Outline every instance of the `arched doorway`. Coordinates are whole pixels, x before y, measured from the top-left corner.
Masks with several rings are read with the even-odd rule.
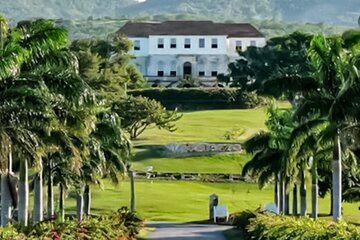
[[[185,62],[183,66],[183,74],[184,78],[189,77],[191,77],[192,73],[192,66],[190,62]]]

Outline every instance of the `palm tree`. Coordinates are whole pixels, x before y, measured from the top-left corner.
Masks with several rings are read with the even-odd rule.
[[[283,91],[291,91],[299,94],[302,98],[295,114],[299,122],[307,121],[314,124],[311,120],[319,121],[319,119],[326,121],[328,125],[326,129],[327,135],[331,136],[333,144],[333,159],[332,166],[333,178],[332,182],[333,186],[333,219],[336,221],[341,218],[341,197],[342,193],[341,182],[341,172],[342,167],[341,162],[342,151],[340,139],[341,135],[343,129],[354,125],[358,122],[359,110],[357,105],[359,93],[359,78],[357,69],[359,66],[357,47],[359,41],[358,34],[347,33],[340,37],[334,37],[326,38],[322,36],[315,36],[311,42],[308,52],[309,57],[312,68],[305,76],[295,75],[289,75],[267,81],[266,85],[275,88],[283,89]]]
[[[270,131],[268,132],[261,132],[245,142],[244,146],[247,152],[253,155],[252,159],[244,165],[242,172],[244,176],[250,172],[250,176],[257,179],[260,187],[264,187],[270,180],[275,179],[275,200],[280,212],[288,212],[288,207],[289,205],[286,190],[289,176],[286,175],[287,161],[287,153],[288,143],[293,126],[291,119],[291,110],[283,110],[272,106],[268,111],[269,119],[266,124]]]
[[[107,110],[104,111],[100,111],[97,115],[97,121],[95,129],[91,135],[90,148],[90,156],[87,162],[83,165],[82,172],[82,177],[85,183],[84,190],[84,199],[85,215],[90,215],[91,203],[91,188],[89,183],[99,184],[99,176],[102,177],[107,176],[116,184],[120,182],[120,178],[127,170],[127,166],[126,166],[130,156],[130,142],[125,134],[121,129],[121,125],[119,115]]]
[[[42,120],[42,126],[36,125],[35,121],[27,121],[24,125],[21,121],[15,123],[22,126],[22,130],[32,130],[39,127],[45,129],[50,119],[48,109],[48,91],[44,91],[44,86],[42,81],[37,79],[27,79],[28,74],[36,73],[39,74],[40,70],[45,70],[49,69],[50,63],[59,63],[66,58],[59,58],[55,61],[54,55],[60,48],[64,48],[67,42],[66,31],[55,27],[51,21],[38,20],[34,22],[25,22],[19,23],[17,27],[5,34],[3,24],[1,26],[1,41],[2,49],[1,51],[0,74],[3,86],[1,91],[6,91],[13,94],[17,93],[15,98],[22,102],[25,98],[30,103],[26,106],[24,104],[22,111],[35,116],[45,113]],[[27,198],[28,187],[25,182],[20,189],[21,191],[19,200],[21,204],[19,209],[21,221],[26,225],[26,214],[28,210],[22,208],[27,207],[28,197]],[[21,164],[22,168],[21,180],[26,182],[27,162]],[[41,219],[42,210],[38,209],[38,214],[34,214],[35,219]],[[29,154],[21,158],[22,161],[29,161],[28,156],[36,156],[33,154]],[[35,191],[37,192],[42,185],[35,181]],[[3,102],[7,102],[10,96],[5,94],[3,97]],[[40,97],[44,97],[45,101],[41,101]],[[36,197],[40,202],[42,197]],[[39,94],[42,90],[45,94]],[[23,96],[27,93],[27,99]],[[22,112],[16,111],[17,115]],[[36,179],[41,179],[41,175]],[[35,204],[36,209],[39,204]],[[16,145],[12,144],[13,148]]]

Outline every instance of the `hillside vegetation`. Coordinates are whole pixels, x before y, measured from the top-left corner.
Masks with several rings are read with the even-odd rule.
[[[273,37],[286,35],[298,31],[313,34],[326,34],[324,35],[340,34],[349,28],[341,26],[337,26],[321,23],[302,23],[288,22],[273,20],[254,20],[249,22],[257,27],[268,39]],[[125,24],[129,19],[125,18],[102,18],[87,20],[58,20],[58,23],[68,29],[70,34],[70,38],[73,39],[89,38],[93,37],[105,39],[110,34],[115,32]],[[153,21],[176,20],[188,19],[193,20],[206,20],[211,19],[215,21],[221,21],[220,19],[208,18],[203,16],[185,15],[158,15],[153,17],[152,16],[130,19],[130,20],[143,21]]]
[[[305,0],[301,1],[293,0],[255,0],[251,1],[245,0],[199,0],[195,1],[191,0],[148,0],[141,2],[134,0],[64,0],[60,1],[56,0],[0,0],[1,8],[0,13],[6,15],[13,21],[37,17],[38,18],[69,19],[83,19],[103,17],[125,17],[129,18],[145,16],[170,15],[176,15],[180,16],[185,15],[201,16],[213,19],[215,15],[221,20],[249,21],[256,20],[272,19],[288,21],[315,22],[325,22],[330,24],[343,25],[355,25],[360,14],[360,7],[358,0]]]
[[[347,28],[357,26],[357,20],[360,15],[360,6],[356,0],[346,0],[342,1],[332,0],[306,0],[302,1],[288,0],[256,0],[252,1],[244,0],[196,0],[149,0],[142,2],[135,0],[64,0],[60,1],[54,0],[0,0],[1,7],[0,13],[6,16],[14,24],[21,20],[35,18],[57,19],[58,23],[69,30],[71,39],[89,38],[93,37],[105,39],[108,34],[116,32],[127,20],[144,21],[189,20],[205,20],[239,22],[250,22],[262,31],[267,38],[289,34],[295,31],[328,35],[341,33]],[[342,25],[347,27],[340,27]]]

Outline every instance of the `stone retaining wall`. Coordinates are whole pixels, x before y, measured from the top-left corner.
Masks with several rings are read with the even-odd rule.
[[[245,177],[240,174],[222,174],[200,173],[176,173],[156,172],[152,172],[136,171],[135,173],[134,171],[135,177],[135,178],[142,179],[146,179],[169,180],[181,180],[194,181],[217,182],[231,182],[248,181],[250,180],[246,177]]]
[[[164,145],[165,150],[164,154],[174,156],[193,154],[210,153],[221,153],[240,152],[242,151],[242,147],[240,143],[208,143],[204,142],[206,143],[184,143],[170,144]]]

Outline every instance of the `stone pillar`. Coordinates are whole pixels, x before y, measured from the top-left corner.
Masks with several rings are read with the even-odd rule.
[[[218,205],[218,196],[215,194],[213,194],[209,196],[209,217],[210,221],[212,221],[214,216],[213,207]]]

